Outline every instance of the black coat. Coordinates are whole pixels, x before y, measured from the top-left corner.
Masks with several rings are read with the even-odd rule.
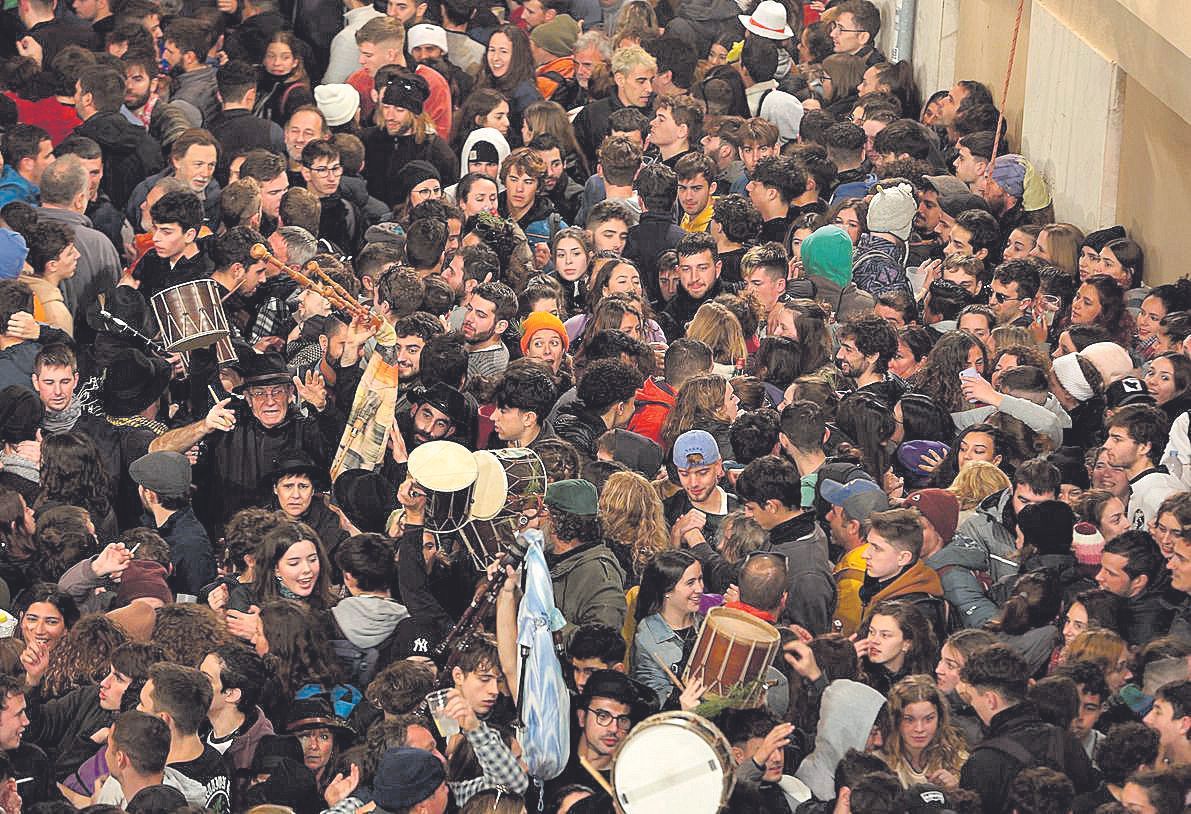
[[[241,148],[246,150],[259,148],[282,154],[284,149],[283,134],[278,123],[265,120],[244,109],[229,109],[221,111],[214,116],[209,128],[211,132],[222,145],[234,145],[237,150]],[[217,177],[221,185],[227,184],[232,151],[225,148],[220,157],[217,169]]]
[[[582,402],[576,402],[573,410],[569,407],[565,409],[570,411],[560,413],[554,423],[554,429],[559,437],[575,446],[580,455],[590,460],[594,460],[596,456],[596,441],[608,429],[600,416],[582,408]]]
[[[176,594],[186,594],[197,597],[202,588],[217,577],[216,563],[211,543],[204,528],[195,515],[192,508],[187,507],[172,514],[157,530],[170,547],[170,557],[173,568],[168,580],[170,588]]]
[[[642,213],[639,223],[629,229],[623,253],[624,257],[634,262],[639,271],[642,284],[647,297],[652,301],[658,301],[660,297],[660,289],[658,283],[658,258],[661,253],[675,248],[678,242],[686,233],[675,223],[669,212],[661,213],[647,211]]]
[[[63,696],[45,701],[40,701],[30,693],[27,711],[30,722],[23,736],[24,740],[39,745],[53,761],[55,778],[64,780],[100,749],[102,745],[91,740],[93,734],[112,723],[116,713],[103,709],[100,705],[98,685],[90,685],[72,690]]]
[[[1023,747],[1032,757],[1031,766],[1047,766],[1063,773],[1070,779],[1077,794],[1092,791],[1097,781],[1090,760],[1080,744],[1068,731],[1059,734],[1060,754],[1050,755],[1055,727],[1042,721],[1033,705],[1028,702],[1022,702],[996,714],[989,723],[988,739],[973,749],[961,772],[960,787],[980,794],[985,814],[1010,814],[1012,808],[1008,796],[1009,787],[1016,776],[1027,765],[1009,753],[988,744],[989,740],[1004,736]]]
[[[394,137],[389,135],[383,127],[374,127],[366,131],[363,137],[365,148],[365,163],[369,194],[391,206],[404,202],[397,199],[397,177],[401,169],[409,162],[415,160],[426,160],[438,169],[443,186],[456,183],[459,171],[458,156],[453,154],[447,144],[435,135],[427,135],[422,143],[418,143],[412,135]]]
[[[76,128],[74,134],[94,139],[102,148],[104,173],[101,183],[101,189],[118,209],[123,210],[136,186],[147,177],[161,171],[165,167],[161,148],[145,129],[132,124],[118,112],[96,113]]]
[[[721,280],[717,279],[708,290],[704,297],[697,300],[690,296],[683,287],[679,286],[675,295],[658,317],[658,321],[668,341],[672,342],[685,334],[686,325],[694,316],[700,305],[713,299],[726,290]]]

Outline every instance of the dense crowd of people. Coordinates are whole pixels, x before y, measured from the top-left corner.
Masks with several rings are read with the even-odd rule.
[[[1182,814],[1191,784],[1191,281],[1147,281],[1144,250],[1120,225],[1062,223],[1035,157],[1017,152],[989,87],[971,80],[922,96],[907,62],[890,63],[876,46],[882,15],[868,0],[387,0],[17,0],[0,13],[0,634],[0,810],[7,812],[336,814],[723,811],[739,814]],[[649,778],[649,748],[628,749],[659,712],[682,733],[722,742],[723,799],[690,796],[686,771]],[[772,667],[723,687],[693,668],[696,643],[729,611],[781,637]],[[483,518],[479,452],[503,450],[508,482]],[[538,530],[550,587],[534,590]],[[545,654],[528,619],[544,602]],[[616,786],[629,775],[650,779],[644,792]],[[518,532],[530,552],[503,558]],[[435,487],[471,465],[469,482]]]

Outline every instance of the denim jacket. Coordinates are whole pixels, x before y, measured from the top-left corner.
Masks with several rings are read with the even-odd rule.
[[[631,676],[645,684],[658,694],[659,704],[664,704],[674,688],[672,683],[659,664],[659,659],[678,675],[683,653],[682,639],[662,617],[660,613],[656,613],[642,620],[638,625],[634,639],[631,662]],[[696,630],[702,623],[702,616],[697,614],[695,622]]]

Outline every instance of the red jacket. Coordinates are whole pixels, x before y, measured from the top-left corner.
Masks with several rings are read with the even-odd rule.
[[[42,127],[49,135],[52,143],[56,146],[73,132],[81,123],[73,106],[62,102],[53,96],[35,101],[26,100],[11,92],[4,92],[6,96],[14,102],[17,108],[20,122]]]
[[[661,379],[649,379],[636,393],[636,409],[628,425],[629,430],[649,438],[663,447],[661,437],[662,427],[675,402],[676,394],[672,388]]]

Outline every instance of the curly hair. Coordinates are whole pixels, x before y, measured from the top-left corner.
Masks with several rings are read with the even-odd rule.
[[[958,774],[968,756],[963,737],[950,721],[951,705],[931,677],[924,675],[911,675],[901,680],[891,688],[888,697],[888,709],[891,722],[890,731],[878,754],[895,773],[904,767],[909,769],[909,761],[906,746],[902,739],[900,725],[909,706],[921,702],[930,703],[935,709],[937,724],[936,732],[922,752],[927,776],[941,769]]]
[[[739,509],[729,513],[724,519],[721,525],[721,535],[720,552],[724,559],[731,563],[739,562],[752,551],[759,550],[767,543],[768,535],[755,520],[745,514],[744,510]]]
[[[1011,486],[1011,482],[1007,474],[994,464],[986,461],[972,461],[957,473],[952,483],[946,488],[959,499],[961,511],[973,509],[989,496]]]
[[[417,707],[428,693],[436,687],[436,680],[434,672],[429,665],[419,662],[406,659],[390,664],[377,674],[368,685],[364,693],[367,700],[387,715],[399,715],[407,713]]]
[[[959,373],[969,367],[968,356],[973,347],[979,348],[984,365],[984,370],[988,371],[988,358],[987,351],[979,340],[964,332],[954,331],[943,336],[929,353],[924,366],[915,377],[914,384],[916,390],[930,397],[938,404],[951,412],[962,411],[970,407],[962,391]]]
[[[671,548],[669,530],[664,515],[662,502],[649,482],[637,472],[614,472],[607,480],[599,497],[599,513],[606,536],[630,548],[635,572],[639,575],[647,563],[660,552]]]
[[[76,688],[99,682],[107,675],[114,650],[126,641],[126,635],[104,614],[96,613],[82,617],[67,633],[49,655],[49,663],[41,682],[41,691],[45,698],[59,697]]]
[[[246,557],[251,556],[256,547],[266,534],[285,521],[280,513],[260,508],[246,508],[233,515],[224,528],[221,557],[226,567],[246,576],[249,566]]]
[[[109,493],[110,479],[94,442],[88,436],[74,432],[51,434],[41,443],[40,490],[34,507],[58,504],[67,504],[86,508],[94,518],[101,519],[110,511]]]
[[[680,388],[673,407],[667,415],[662,427],[661,434],[664,450],[670,450],[678,436],[691,429],[704,428],[710,423],[717,422],[722,423],[726,420],[721,413],[724,403],[729,382],[721,376],[714,374],[706,374],[692,377]]]
[[[1090,286],[1096,290],[1100,306],[1100,312],[1093,323],[1106,330],[1113,340],[1129,345],[1134,321],[1126,309],[1125,291],[1115,279],[1105,274],[1095,274],[1084,280],[1082,285]]]
[[[87,509],[69,505],[56,505],[45,508],[38,513],[34,538],[38,556],[32,558],[29,564],[32,578],[54,582],[73,565],[95,552],[96,543]]]
[[[161,647],[169,661],[184,665],[199,665],[205,655],[227,642],[228,635],[222,621],[210,606],[195,604],[170,604],[158,609],[151,642]]]

